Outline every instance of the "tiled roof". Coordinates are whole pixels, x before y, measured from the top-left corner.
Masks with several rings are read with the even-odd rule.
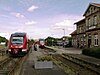
[[[100,4],[96,3],[90,3],[90,4],[95,6],[100,7]]]
[[[83,15],[84,17],[87,11],[91,5],[98,7],[100,7],[100,3],[90,3],[88,7]]]
[[[77,30],[73,31],[70,35],[76,35],[77,34]]]
[[[83,22],[85,23],[85,18],[81,20],[73,24],[77,24]]]

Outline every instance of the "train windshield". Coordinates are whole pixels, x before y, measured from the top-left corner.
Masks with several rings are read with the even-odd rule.
[[[12,37],[12,44],[23,44],[23,37],[16,37],[18,36],[14,37],[16,36]]]
[[[40,41],[41,44],[44,44],[44,40],[42,38]]]

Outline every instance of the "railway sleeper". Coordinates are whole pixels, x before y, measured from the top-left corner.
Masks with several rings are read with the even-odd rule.
[[[83,59],[78,57],[76,57],[72,55],[66,54],[61,54],[72,59],[75,59],[81,62],[83,62],[90,65],[94,66],[96,68],[100,68],[100,64],[93,63]]]
[[[0,70],[0,75],[7,75],[9,71],[10,70]]]
[[[81,60],[81,61],[76,59],[76,58],[69,57],[71,58],[69,58],[63,55],[60,55],[65,59],[70,60],[72,62],[81,66],[82,67],[87,68],[87,70],[90,69],[88,70],[94,71],[98,74],[100,74],[100,68],[94,67],[92,63],[92,65],[88,63],[86,63],[86,61]]]
[[[63,70],[69,75],[77,75],[74,69],[70,67],[62,62],[54,58],[51,60],[53,60],[55,64]]]
[[[68,73],[68,75],[81,75],[81,74],[84,75],[84,74],[88,74],[88,75],[100,75],[98,73],[94,73],[94,71],[93,72],[91,70],[89,71],[87,70],[87,68],[83,66],[80,66],[79,64],[77,64],[69,60],[66,60],[74,64],[78,65],[77,67],[74,66],[75,67],[71,66],[71,64],[69,63],[69,65],[67,64],[67,62],[66,63],[64,63],[66,59],[64,58],[65,59],[64,61],[62,61],[63,59],[60,59],[64,57],[61,57],[60,55],[59,56],[58,55],[53,57],[54,60],[56,60],[56,64],[61,67],[65,72]],[[60,62],[60,65],[59,65],[59,62]],[[58,62],[58,61],[60,61]],[[60,58],[59,58],[60,57]],[[58,62],[58,63],[57,63]],[[79,67],[78,66],[79,66]],[[85,72],[84,72],[85,71]],[[73,73],[73,74],[72,74]]]

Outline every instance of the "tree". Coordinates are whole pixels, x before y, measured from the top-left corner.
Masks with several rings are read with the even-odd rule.
[[[2,42],[6,42],[8,40],[4,37],[0,36],[0,44]]]
[[[52,37],[48,37],[44,40],[46,40],[46,45],[48,46],[52,46],[53,44],[53,46],[57,44],[57,39],[56,39]]]

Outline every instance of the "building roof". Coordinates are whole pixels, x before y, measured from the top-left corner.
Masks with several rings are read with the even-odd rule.
[[[97,7],[100,7],[100,4],[96,3],[91,3],[91,5],[93,5]]]
[[[88,7],[83,15],[84,17],[86,13],[91,5],[94,6],[98,7],[99,9],[100,7],[100,3],[90,3]]]
[[[85,18],[81,20],[73,24],[84,23],[85,23]]]
[[[77,30],[76,30],[74,31],[69,35],[77,35]]]

